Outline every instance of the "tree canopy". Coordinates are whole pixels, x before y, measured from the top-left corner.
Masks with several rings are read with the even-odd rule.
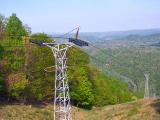
[[[17,17],[15,13],[13,13],[7,20],[7,24],[5,30],[8,35],[13,36],[10,38],[20,38],[20,36],[27,35],[27,31],[26,31],[24,26],[23,25],[23,24],[19,18]]]

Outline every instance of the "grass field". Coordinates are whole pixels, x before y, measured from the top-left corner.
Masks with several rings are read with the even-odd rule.
[[[92,110],[84,110],[79,108],[73,107],[72,108],[72,115],[73,120],[160,120],[160,99],[148,99],[144,100],[141,100],[133,102],[115,105],[113,105],[102,107],[95,108]],[[2,104],[1,106],[0,104],[0,120],[52,120],[53,116],[53,109],[52,105],[42,106],[25,105],[21,105],[17,104],[11,105]]]

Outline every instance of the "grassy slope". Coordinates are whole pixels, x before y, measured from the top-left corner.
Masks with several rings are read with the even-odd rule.
[[[116,105],[113,105],[100,108],[96,108],[93,110],[84,110],[77,108],[73,108],[72,110],[73,120],[160,120],[160,99],[148,100],[142,100],[135,102],[128,103]],[[21,105],[0,105],[0,120],[51,120],[52,118],[52,106],[50,105],[43,107],[37,106],[33,106],[27,105],[29,106]]]

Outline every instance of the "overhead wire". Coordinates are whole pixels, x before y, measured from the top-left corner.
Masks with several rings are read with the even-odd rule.
[[[99,62],[98,63],[98,64],[101,63],[103,67],[110,67],[110,64],[105,61],[101,60],[100,60],[97,58],[88,54],[90,57],[91,58]],[[78,29],[78,27],[62,35],[56,37],[50,36],[42,37],[45,38],[56,38],[69,39],[65,37],[64,36],[71,34],[74,30]],[[108,55],[112,57],[111,59],[115,59],[117,61],[116,57],[114,55],[110,54],[106,54],[106,52],[100,48],[99,48],[91,43],[90,41],[89,44],[89,45],[97,49],[103,53],[104,54],[108,56]],[[44,69],[45,72],[52,72],[55,70],[51,69],[53,70],[48,70],[48,68],[52,68],[55,66],[51,66]],[[32,45],[34,44],[22,44],[24,45],[15,46],[11,46],[12,47],[23,47]],[[30,71],[33,73],[43,71],[41,70],[37,71]],[[28,38],[32,39],[32,36],[26,36],[25,37],[30,37]],[[69,65],[67,66],[74,67],[74,65],[73,65]],[[9,37],[14,37],[12,35],[10,36],[6,36]],[[6,47],[10,47],[10,46],[6,46]],[[122,77],[123,75],[122,76],[119,72],[118,75],[119,73]],[[19,36],[21,35],[16,35],[18,36],[21,37]],[[129,79],[131,78],[126,77]],[[123,66],[123,67],[127,68],[124,66]],[[25,36],[21,36],[22,37],[23,37]],[[119,60],[118,63],[119,65]],[[121,64],[120,66],[122,67]],[[76,35],[77,37],[77,34]]]
[[[62,37],[62,38],[67,35],[68,35],[74,31],[80,28],[78,27],[75,28],[64,34],[56,37],[54,38]]]
[[[103,50],[105,49],[102,49],[94,45],[93,43],[89,42],[89,45],[95,48],[105,55],[106,56],[107,56],[111,57],[109,62],[111,61],[111,64],[113,60],[116,61],[117,65],[120,65],[118,66],[125,68],[129,68],[125,66],[127,65],[126,64],[122,64],[122,62],[120,62],[117,58],[117,57],[112,54],[108,53],[110,52],[106,53],[107,52]],[[79,28],[78,26],[77,28],[75,28],[72,30],[64,34],[59,36],[54,36],[56,37],[52,36],[47,36],[42,38],[57,38],[68,39],[67,37],[63,37],[68,35],[70,34],[75,30]],[[108,65],[111,66],[110,63],[106,62],[108,61],[105,61],[101,60],[96,57],[92,56],[89,54],[87,55],[91,56],[89,57],[97,61],[103,65],[103,67]],[[24,45],[15,46],[16,47],[23,47],[32,45],[34,44],[22,44]],[[50,71],[47,70],[47,68],[51,68],[55,66],[51,66],[44,69],[45,72],[53,72],[52,70]],[[16,34],[17,38],[18,36],[20,37],[24,37],[22,36],[27,37],[33,37],[31,36],[17,35]],[[140,62],[141,61],[140,58],[141,60],[141,55],[139,51],[138,52],[140,60],[139,58]],[[12,35],[11,35],[6,36],[9,37],[16,37]],[[67,65],[71,67],[71,66],[75,66],[73,65]],[[141,72],[143,72],[139,67],[138,70],[139,68]],[[11,47],[9,46],[4,46],[7,47]],[[114,66],[116,66],[115,63]],[[13,47],[14,47],[14,46],[10,46]],[[29,38],[31,39],[33,38]]]
[[[117,58],[116,60],[116,57],[110,54],[110,55],[112,58],[113,59],[120,65],[120,67],[127,69],[126,68],[128,69],[128,67],[123,64],[122,66],[122,63],[119,62]],[[102,51],[100,52],[108,56],[108,54],[106,54],[106,52],[100,48],[99,48],[90,43],[90,45],[92,45],[92,46],[100,51]],[[92,56],[92,58],[100,62],[105,65],[106,65],[106,63],[100,60],[99,60],[96,58]],[[125,76],[120,73],[118,73],[120,76],[122,76],[126,77],[127,76]],[[135,70],[139,69],[142,73],[142,70],[138,68],[137,68],[134,66],[136,69]],[[127,77],[127,80],[128,79],[132,81],[133,82],[130,78]],[[115,70],[113,71],[117,73],[116,71]],[[115,63],[114,66],[116,66]]]
[[[89,44],[91,46],[95,48],[100,51],[102,51],[100,52],[107,56],[111,56],[112,57],[111,60],[115,60],[122,68],[122,63],[119,62],[117,58],[113,55],[108,53],[106,55],[106,52],[102,49],[92,44],[91,42],[87,41]],[[51,36],[42,37],[45,38],[60,38],[67,39],[69,38],[63,37],[70,34],[74,31],[80,27],[77,27],[68,32],[62,35],[56,37],[55,35],[55,37]],[[17,46],[13,45],[15,46],[7,45],[9,46],[5,45],[3,46],[6,47],[21,47],[30,46],[31,45],[31,46],[35,44],[20,44],[22,45],[15,45]],[[94,57],[89,54],[88,54],[91,58],[95,60],[100,62],[105,65],[110,64],[105,62],[107,61],[105,61],[99,60],[98,58]],[[33,37],[28,35],[27,36],[21,35],[7,35],[7,37],[16,37],[14,36],[22,37]],[[125,66],[124,64],[123,67]],[[33,38],[29,38],[31,39]]]
[[[60,36],[54,37],[50,36],[42,37],[45,38],[65,38],[63,36],[71,34],[74,30],[78,29],[80,27],[76,27],[78,28],[75,28],[68,32]],[[21,44],[19,45],[1,45],[4,47],[23,47],[32,46],[36,46],[33,44]],[[97,47],[90,42],[89,41],[89,45],[90,45],[95,48],[102,52],[104,54],[108,56],[109,55],[113,58],[114,58],[116,57],[110,54],[105,54],[107,53],[103,50]],[[21,37],[19,36],[23,37],[33,37],[31,36],[17,35],[9,35],[6,37],[12,37],[16,36]],[[97,61],[98,61],[98,59],[88,54],[91,58]],[[101,63],[107,65],[105,64],[109,64],[101,60],[99,60]],[[118,60],[116,59],[115,59],[116,61]],[[33,38],[29,38],[31,39]],[[66,39],[68,39],[67,37]]]
[[[126,66],[118,61],[118,60],[114,55],[107,53],[102,49],[98,47],[97,47],[94,45],[90,43],[90,45],[98,50],[106,56],[111,56],[112,57],[111,60],[115,60],[119,65],[119,66],[123,67],[121,66],[125,67]],[[110,62],[109,60],[109,63],[105,63],[105,64],[109,64]],[[111,62],[112,64],[112,61]]]

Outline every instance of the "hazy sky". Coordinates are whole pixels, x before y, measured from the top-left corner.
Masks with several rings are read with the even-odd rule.
[[[0,0],[0,13],[7,17],[11,15],[12,13],[16,13],[19,18],[23,21],[23,23],[27,24],[31,27],[33,32],[45,32],[49,33],[58,32],[64,32],[69,30],[77,26],[81,26],[81,31],[96,32],[100,32],[118,30],[141,29],[156,28],[160,28],[160,0]]]

